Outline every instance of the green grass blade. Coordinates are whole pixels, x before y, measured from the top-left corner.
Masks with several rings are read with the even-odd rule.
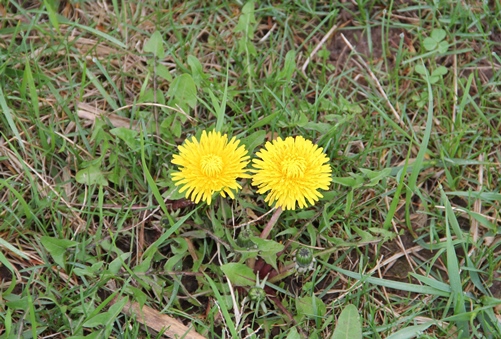
[[[33,217],[35,217],[31,209],[31,208],[24,198],[20,192],[19,192],[6,181],[7,180],[0,179],[0,188],[3,188],[4,186],[15,196],[22,207],[25,215],[28,219],[29,220]]]
[[[226,323],[226,327],[230,332],[233,338],[241,338],[236,331],[236,327],[226,305],[226,301],[224,297],[220,294],[218,288],[213,280],[208,275],[204,273],[204,275],[211,288],[214,293],[217,302]]]
[[[31,324],[31,328],[32,338],[37,338],[38,336],[37,330],[38,324],[37,319],[34,302],[33,298],[31,294],[28,294],[28,303],[29,313],[29,317]]]
[[[29,261],[29,257],[23,252],[5,240],[1,237],[0,238],[0,247],[2,247],[22,258]],[[0,262],[2,262],[9,270],[13,271],[13,268],[3,255],[0,258]]]
[[[80,61],[79,63],[81,68],[86,70],[86,76],[98,90],[100,93],[106,100],[113,110],[118,110],[119,107],[116,102],[105,89],[102,85],[98,78],[89,68],[84,67],[84,66]]]
[[[1,85],[0,87],[0,107],[14,136],[22,150],[25,152],[25,148],[21,137],[13,118],[12,113],[6,101],[2,87]]]
[[[385,287],[397,289],[403,291],[440,296],[449,297],[450,293],[428,286],[417,285],[413,284],[378,278],[363,275],[340,268],[319,260],[320,263],[334,271],[338,272],[355,279],[372,284]]]
[[[440,186],[440,190],[442,201],[446,209],[445,210],[446,217],[445,221],[446,227],[446,239],[447,269],[451,290],[451,297],[453,302],[455,315],[460,315],[466,313],[464,295],[459,268],[459,264],[454,246],[452,243],[452,236],[450,226],[452,225],[457,237],[462,241],[462,233],[449,201],[446,196],[442,188]],[[462,337],[466,337],[469,332],[468,322],[458,320],[456,323],[458,327],[462,332]]]
[[[417,179],[420,172],[422,168],[425,155],[428,150],[428,145],[432,131],[433,121],[434,100],[431,85],[428,80],[428,76],[424,78],[426,78],[428,91],[428,109],[426,122],[425,129],[422,140],[421,144],[419,146],[419,150],[415,160],[413,163],[413,168],[410,176],[408,181],[409,193],[414,192],[416,188]],[[409,197],[412,194],[408,194]]]
[[[398,184],[396,189],[391,203],[386,216],[385,221],[383,225],[383,229],[388,230],[391,228],[393,218],[397,210],[398,205],[401,200],[401,192],[405,185],[405,181],[408,165],[408,161],[410,154],[411,149],[409,149],[404,166],[397,174],[396,177],[398,181]]]
[[[411,339],[417,337],[419,338],[420,335],[431,326],[437,323],[434,321],[430,321],[423,324],[411,326],[402,329],[389,336],[387,339]]]
[[[125,48],[127,47],[124,43],[112,36],[97,29],[71,21],[61,16],[59,18],[60,23],[75,27],[81,29],[99,37],[100,37],[121,48]]]
[[[174,226],[174,221],[170,215],[168,211],[163,198],[157,186],[155,181],[151,175],[147,166],[146,162],[145,153],[144,136],[142,131],[140,135],[141,149],[141,161],[144,174],[146,178],[148,184],[153,194],[162,210],[167,217],[171,225]]]
[[[417,274],[411,272],[410,275],[425,284],[438,290],[440,290],[449,293],[451,292],[451,287],[447,284],[429,277]]]
[[[153,243],[150,246],[143,254],[143,258],[147,258],[148,256],[152,255],[155,250],[159,247],[173,234],[185,223],[198,208],[196,208],[191,211],[182,217],[174,224],[168,229]]]
[[[216,126],[215,130],[217,131],[221,131],[223,127],[225,121],[226,113],[226,108],[228,96],[228,91],[229,71],[229,60],[226,69],[226,76],[225,85],[223,93],[223,97],[220,105],[214,105],[214,109],[217,115]],[[216,98],[212,98],[213,104],[215,99]]]
[[[56,32],[60,34],[60,30],[59,26],[58,17],[55,9],[53,8],[59,5],[59,2],[54,1],[44,0],[43,3],[44,1],[45,8],[46,8],[50,23],[55,27]]]

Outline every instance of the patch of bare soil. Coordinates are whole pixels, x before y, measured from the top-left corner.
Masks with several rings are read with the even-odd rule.
[[[401,40],[404,39],[406,43],[410,43],[407,32],[400,28],[388,27],[388,23],[384,25],[376,24],[364,25],[355,21],[353,13],[359,10],[353,5],[347,5],[340,11],[339,18],[338,29],[332,37],[327,47],[331,51],[330,60],[336,65],[336,69],[359,68],[355,58],[353,58],[354,52],[358,54],[371,64],[385,63],[392,67],[394,63],[393,52],[398,49]],[[372,11],[370,22],[381,22],[388,19],[384,19],[386,7],[375,5]],[[401,20],[407,23],[416,21],[416,18],[410,16],[399,19],[394,18],[390,20]]]
[[[392,66],[393,62],[393,58],[392,54],[388,55],[383,54],[383,39],[389,41],[391,46],[397,49],[404,30],[392,28],[385,32],[381,26],[375,26],[368,31],[366,28],[351,27],[339,31],[333,38],[329,46],[331,53],[330,59],[336,66],[336,68],[351,67],[356,66],[355,61],[351,56],[354,51],[365,59],[370,61],[370,63],[378,63],[383,61],[385,55]],[[353,52],[345,39],[355,48]]]

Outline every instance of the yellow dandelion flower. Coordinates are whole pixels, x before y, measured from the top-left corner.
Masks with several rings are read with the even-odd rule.
[[[179,171],[172,174],[172,178],[176,186],[180,187],[180,193],[186,191],[185,196],[196,203],[202,200],[207,202],[207,204],[211,204],[213,194],[219,191],[224,198],[227,195],[234,199],[234,191],[241,188],[240,184],[237,182],[237,178],[248,178],[249,176],[245,168],[249,162],[248,152],[243,145],[239,146],[239,142],[234,136],[228,143],[228,136],[219,132],[212,131],[208,133],[203,131],[199,142],[195,136],[178,147],[180,153],[173,156],[172,163],[179,166]]]
[[[307,206],[307,201],[312,205],[323,196],[317,190],[322,189],[327,190],[331,181],[331,168],[328,163],[329,159],[318,146],[298,135],[296,138],[288,137],[284,140],[280,138],[266,144],[256,155],[262,159],[254,159],[252,172],[254,172],[252,184],[258,187],[258,194],[269,192],[265,199],[268,204],[287,210],[295,210],[297,201],[300,208]]]

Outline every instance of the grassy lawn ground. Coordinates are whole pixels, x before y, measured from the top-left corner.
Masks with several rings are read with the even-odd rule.
[[[501,134],[501,5],[499,1],[406,1],[240,1],[0,0],[0,338],[247,338],[501,338]],[[204,131],[218,131],[244,144],[252,163],[269,140],[301,136],[322,148],[331,168],[332,181],[316,203],[283,211],[268,204],[250,178],[238,178],[241,189],[233,190],[234,198],[214,193],[211,203],[189,201],[172,180],[179,167],[171,162],[186,140],[200,139]]]

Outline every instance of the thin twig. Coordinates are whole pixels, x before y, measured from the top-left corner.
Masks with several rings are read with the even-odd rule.
[[[385,100],[390,109],[397,120],[401,127],[405,127],[405,125],[401,119],[398,113],[393,106],[389,100],[383,88],[377,78],[363,59],[358,53],[355,48],[351,44],[345,37],[343,34],[340,34],[343,40],[358,59],[360,63],[364,66],[366,70],[369,74],[372,79],[375,83],[378,90]]]
[[[483,214],[479,213],[482,217],[494,223],[495,223],[499,224],[501,221],[499,218],[490,216]],[[461,214],[467,215],[471,217],[469,211],[463,208],[452,206],[451,206],[453,211],[463,213]],[[435,205],[435,208],[443,210],[445,210],[445,206],[439,205]]]
[[[321,40],[313,50],[308,57],[302,67],[302,72],[306,77],[305,71],[311,59],[325,43],[338,27],[337,25],[334,25]]]
[[[258,43],[262,43],[266,41],[277,26],[277,23],[274,23],[272,27],[269,30],[258,42]]]
[[[247,222],[240,224],[236,226],[234,226],[235,229],[247,226],[260,220],[275,210],[273,209],[271,209],[271,210],[265,213],[257,218]]]

